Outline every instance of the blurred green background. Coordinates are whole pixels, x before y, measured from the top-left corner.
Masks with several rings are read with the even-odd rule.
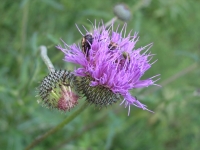
[[[52,135],[36,146],[33,150],[42,150],[46,149],[57,150],[122,150],[196,150],[200,149],[200,78],[200,70],[198,65],[200,53],[200,0],[131,0],[123,1],[119,0],[101,1],[97,1],[81,0],[77,1],[57,0],[18,0],[14,1],[9,0],[1,2],[0,9],[0,14],[1,18],[0,23],[0,47],[1,51],[0,60],[1,67],[0,76],[0,149],[9,150],[20,150],[29,144],[39,135],[44,133],[59,123],[70,114],[74,111],[63,113],[53,110],[46,109],[37,103],[36,93],[36,88],[41,80],[48,74],[48,69],[40,58],[39,45],[47,45],[49,56],[57,69],[64,68],[72,71],[74,66],[63,61],[64,56],[61,51],[57,50],[54,46],[61,44],[60,37],[67,43],[80,42],[81,35],[76,29],[75,24],[86,26],[87,29],[91,29],[91,24],[87,19],[107,22],[114,17],[113,8],[116,4],[123,2],[128,5],[132,13],[131,19],[128,23],[128,27],[127,31],[133,30],[139,32],[140,40],[136,46],[138,47],[146,45],[152,42],[155,44],[151,49],[152,53],[157,55],[153,58],[158,60],[145,75],[144,78],[150,77],[156,74],[161,74],[161,78],[157,83],[162,85],[162,88],[153,87],[133,91],[133,94],[137,96],[139,100],[147,105],[149,109],[156,113],[150,113],[132,106],[130,116],[127,116],[127,110],[123,106],[119,106],[120,102],[102,110],[96,109],[92,106],[88,107],[85,111],[68,125],[61,130]],[[123,24],[119,19],[116,23]],[[83,101],[80,101],[79,107]]]

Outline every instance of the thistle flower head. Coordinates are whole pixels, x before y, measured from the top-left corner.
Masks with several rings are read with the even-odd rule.
[[[65,55],[65,61],[66,61],[81,65],[74,72],[75,75],[81,77],[82,88],[80,89],[83,93],[88,98],[90,103],[94,103],[98,106],[98,102],[95,100],[100,100],[99,96],[107,91],[107,95],[104,96],[104,103],[99,106],[108,105],[116,101],[110,99],[119,99],[118,95],[123,98],[122,102],[125,106],[129,108],[128,114],[130,113],[130,104],[148,111],[146,106],[138,101],[136,97],[135,97],[130,94],[130,90],[138,88],[142,88],[147,87],[151,85],[155,85],[155,81],[153,80],[157,75],[147,79],[141,81],[141,78],[147,70],[151,67],[152,63],[149,62],[153,55],[148,51],[152,46],[152,44],[136,49],[135,45],[138,40],[137,32],[132,35],[131,32],[126,35],[126,23],[119,32],[119,25],[115,31],[113,25],[113,24],[107,29],[103,23],[98,25],[93,25],[93,32],[89,33],[86,29],[86,35],[91,34],[94,38],[90,41],[85,40],[89,46],[84,49],[84,51],[80,45],[73,44],[69,46],[64,42],[64,48],[61,46],[57,46],[57,48],[63,51]],[[102,91],[98,92],[98,89],[105,89]],[[91,89],[95,89],[93,93]],[[113,97],[114,94],[117,97]],[[81,33],[80,29],[78,28]]]
[[[39,94],[40,100],[37,102],[41,103],[48,108],[54,108],[63,111],[68,111],[76,105],[78,104],[78,95],[71,89],[74,89],[75,88],[73,83],[75,79],[75,76],[69,72],[62,70],[58,71],[57,69],[55,72],[51,72],[49,75],[44,78],[39,87]]]

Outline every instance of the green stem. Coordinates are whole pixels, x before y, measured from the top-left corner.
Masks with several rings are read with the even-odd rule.
[[[82,130],[78,133],[75,134],[67,139],[66,139],[63,141],[58,145],[50,149],[51,150],[58,150],[60,149],[65,145],[71,141],[75,139],[77,139],[82,136],[82,135],[88,131],[90,131],[94,129],[95,129],[96,126],[105,121],[105,118],[108,116],[107,113],[103,115],[102,116],[102,117],[94,122],[91,123],[91,122],[84,126]]]
[[[113,18],[104,24],[105,28],[109,27],[111,24],[114,24],[115,20],[116,22],[118,18],[117,17],[113,17]],[[101,26],[101,28],[102,28],[102,27]]]
[[[47,55],[47,50],[46,46],[40,46],[41,56],[43,60],[47,66],[50,72],[54,72],[55,70],[55,69],[51,61]]]
[[[30,144],[25,148],[25,150],[29,150],[35,146],[49,136],[62,128],[66,125],[71,121],[82,112],[83,112],[83,109],[84,111],[86,107],[87,109],[88,104],[86,101],[81,107],[69,116],[63,121],[55,127],[48,131],[42,135],[38,137]]]

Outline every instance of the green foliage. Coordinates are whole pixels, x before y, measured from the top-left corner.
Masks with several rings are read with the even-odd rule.
[[[199,40],[200,34],[199,30],[200,24],[200,2],[196,0],[191,1],[183,0],[151,0],[137,1],[127,0],[126,3],[130,8],[132,12],[132,18],[128,23],[128,30],[132,30],[139,32],[140,40],[137,46],[145,45],[149,43],[153,42],[152,53],[157,54],[154,58],[159,59],[147,73],[144,78],[161,73],[161,80],[157,83],[162,85],[162,88],[151,87],[133,92],[138,98],[147,105],[149,109],[156,113],[151,113],[132,107],[130,117],[127,116],[127,110],[117,104],[101,110],[90,107],[63,129],[52,135],[34,148],[36,150],[51,149],[57,149],[84,150],[88,149],[97,150],[101,149],[130,150],[134,149],[139,150],[195,150],[200,148],[200,120],[199,113],[200,103],[199,99],[200,93],[200,88],[199,51],[200,45]],[[20,150],[29,144],[39,135],[52,128],[74,111],[63,114],[54,110],[49,110],[38,105],[36,95],[37,95],[36,88],[41,80],[48,74],[47,68],[40,57],[39,50],[39,45],[47,45],[49,56],[57,69],[64,68],[71,70],[75,67],[63,61],[63,54],[54,47],[60,43],[60,37],[68,44],[78,41],[80,43],[81,34],[76,30],[75,23],[79,25],[83,24],[86,28],[90,29],[91,25],[87,18],[93,22],[101,20],[108,21],[114,17],[113,10],[113,6],[121,1],[96,1],[82,0],[78,1],[52,0],[36,0],[32,1],[28,0],[8,1],[1,2],[0,9],[1,18],[0,25],[0,34],[1,38],[0,45],[1,52],[0,59],[1,68],[0,75],[0,135],[0,145],[1,149],[13,149]]]

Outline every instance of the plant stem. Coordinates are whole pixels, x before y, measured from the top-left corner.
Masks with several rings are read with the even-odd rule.
[[[66,125],[71,121],[82,112],[83,112],[83,109],[84,111],[86,107],[87,109],[88,104],[86,101],[81,107],[69,116],[63,121],[55,127],[48,131],[42,135],[38,137],[30,144],[25,148],[25,150],[29,150],[35,146],[46,138],[50,135],[54,133],[65,126]]]
[[[107,117],[107,113],[106,115],[104,115],[99,119],[96,121],[91,123],[91,122],[84,126],[83,128],[79,133],[75,134],[67,139],[66,139],[63,141],[58,145],[50,149],[51,150],[58,150],[60,149],[69,142],[75,139],[77,139],[82,136],[82,135],[88,131],[91,131],[95,127],[106,120],[104,119]]]
[[[47,55],[47,50],[46,46],[40,46],[41,56],[43,60],[47,66],[50,72],[54,72],[55,70],[55,69],[51,61]]]
[[[117,21],[118,18],[117,17],[113,17],[112,19],[107,22],[106,22],[104,26],[105,26],[105,28],[109,27],[112,23],[113,25],[115,21]]]

